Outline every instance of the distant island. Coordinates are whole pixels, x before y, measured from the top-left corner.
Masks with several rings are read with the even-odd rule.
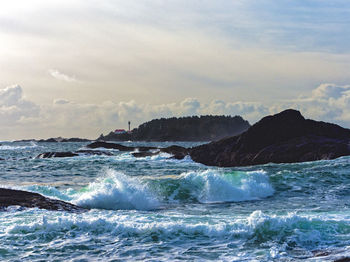
[[[97,140],[108,141],[161,141],[215,141],[223,138],[237,135],[247,130],[250,126],[249,122],[245,120],[240,116],[218,116],[207,115],[203,116],[196,116],[175,118],[177,117],[156,119],[142,124],[138,127],[129,132],[122,129],[118,129],[109,133],[105,137],[102,133]]]

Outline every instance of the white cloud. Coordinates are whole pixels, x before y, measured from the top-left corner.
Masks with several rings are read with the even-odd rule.
[[[310,92],[310,96],[284,101],[275,101],[270,103],[235,101],[213,100],[205,103],[195,98],[186,98],[179,102],[158,104],[139,103],[135,100],[116,102],[108,101],[98,104],[78,103],[62,99],[56,99],[52,104],[38,105],[24,98],[22,88],[17,85],[0,89],[0,122],[5,123],[0,130],[0,139],[41,138],[59,136],[73,137],[77,136],[95,138],[101,133],[105,134],[116,128],[126,128],[128,120],[132,122],[132,128],[136,127],[143,122],[156,118],[179,116],[200,115],[210,114],[215,115],[240,115],[252,124],[265,115],[276,113],[288,108],[294,108],[300,110],[305,117],[320,120],[337,123],[350,128],[350,86],[343,86],[332,84],[322,84]]]
[[[26,100],[23,96],[22,89],[19,85],[13,85],[0,90],[0,120],[1,126],[0,133],[0,137],[6,138],[17,137],[16,132],[20,129],[25,132],[26,127],[21,125],[21,120],[32,117],[37,117],[40,112],[40,108],[36,105],[30,101]],[[38,127],[40,126],[40,122],[38,122]]]
[[[13,85],[15,86],[10,86],[0,90],[0,106],[12,106],[17,104],[21,101],[22,97],[22,90],[20,86],[18,85]]]
[[[324,83],[326,84],[322,84],[318,87],[312,91],[312,98],[315,99],[327,99],[325,100],[332,99],[338,99],[347,95],[350,91],[350,86],[339,86],[334,84]]]
[[[50,75],[56,79],[68,82],[76,82],[78,81],[75,76],[70,76],[59,71],[55,69],[49,69],[48,71]]]

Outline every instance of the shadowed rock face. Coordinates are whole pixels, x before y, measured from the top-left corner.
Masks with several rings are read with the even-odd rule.
[[[71,152],[70,151],[64,152],[45,152],[40,154],[35,157],[38,159],[49,158],[53,158],[72,157],[84,155],[107,155],[109,156],[114,155],[111,152],[95,150],[77,150],[79,151]]]
[[[142,157],[153,156],[158,154],[161,152],[172,154],[174,156],[171,158],[179,159],[183,159],[187,154],[188,156],[188,149],[183,147],[177,146],[171,146],[166,148],[148,147],[129,147],[114,143],[110,143],[101,141],[97,141],[90,144],[85,147],[90,148],[98,148],[117,149],[120,151],[126,151],[131,152],[135,151],[135,152],[131,154],[135,157]]]
[[[39,154],[36,158],[40,159],[43,158],[56,158],[69,157],[78,156],[78,154],[71,152],[47,152]]]
[[[0,188],[0,210],[10,206],[19,206],[29,208],[34,208],[34,207],[42,209],[58,211],[84,212],[86,209],[77,206],[63,201],[47,198],[39,194],[18,190]]]
[[[103,142],[101,141],[97,141],[87,145],[86,147],[89,148],[94,148],[92,149],[101,148],[112,149],[116,149],[120,151],[133,151],[136,149],[133,147],[129,147],[114,143]]]
[[[197,162],[212,166],[222,166],[224,167],[263,164],[271,162],[276,163],[286,163],[310,161],[325,159],[333,159],[341,156],[350,155],[350,150],[349,146],[350,138],[350,130],[346,129],[334,124],[305,119],[299,111],[289,109],[272,116],[267,116],[251,127],[241,135],[229,138],[192,148],[190,151],[190,155],[193,160]]]

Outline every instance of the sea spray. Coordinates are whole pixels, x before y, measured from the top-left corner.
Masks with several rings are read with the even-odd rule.
[[[261,199],[273,195],[274,190],[270,184],[268,176],[262,171],[248,172],[234,172],[226,173],[215,170],[209,170],[183,173],[178,176],[164,177],[150,177],[136,178],[110,169],[106,171],[106,175],[89,184],[82,194],[77,197],[73,202],[78,205],[89,208],[114,209],[126,209],[149,210],[155,209],[169,202],[176,202],[191,203],[193,202],[210,203],[235,202]]]
[[[18,150],[31,149],[39,147],[35,142],[31,141],[30,141],[29,145],[12,145],[15,143],[10,143],[6,142],[6,144],[2,145],[0,145],[0,150]]]
[[[85,192],[74,201],[75,204],[88,208],[92,208],[113,209],[113,210],[122,209],[151,210],[158,208],[160,204],[155,195],[152,194],[148,189],[146,185],[142,184],[138,178],[134,178],[113,170],[109,169],[104,177],[97,179],[97,181],[89,184]]]
[[[273,195],[274,190],[269,181],[269,179],[265,172],[261,171],[247,172],[236,171],[230,172],[224,172],[216,170],[207,170],[196,172],[193,171],[181,174],[179,178],[180,182],[178,192],[184,192],[187,188],[188,193],[198,201],[202,203],[238,202],[239,201],[255,200],[267,197]]]

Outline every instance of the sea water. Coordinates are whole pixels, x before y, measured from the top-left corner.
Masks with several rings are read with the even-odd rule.
[[[114,156],[82,156],[67,158],[35,159],[39,153],[50,151],[72,151],[84,148],[87,143],[64,143],[2,142],[0,146],[0,161],[0,187],[26,190],[69,202],[88,208],[87,212],[79,213],[10,207],[0,213],[0,261],[133,261],[137,260],[154,261],[179,261],[183,260],[200,261],[210,260],[223,261],[329,261],[350,255],[350,157],[343,157],[335,160],[290,164],[272,164],[235,168],[224,168],[210,167],[193,162],[188,156],[182,160],[169,159],[169,154],[140,158],[133,157],[130,152],[111,151]],[[126,143],[125,145],[135,146],[139,145],[164,147],[174,144],[189,147],[199,143]]]

